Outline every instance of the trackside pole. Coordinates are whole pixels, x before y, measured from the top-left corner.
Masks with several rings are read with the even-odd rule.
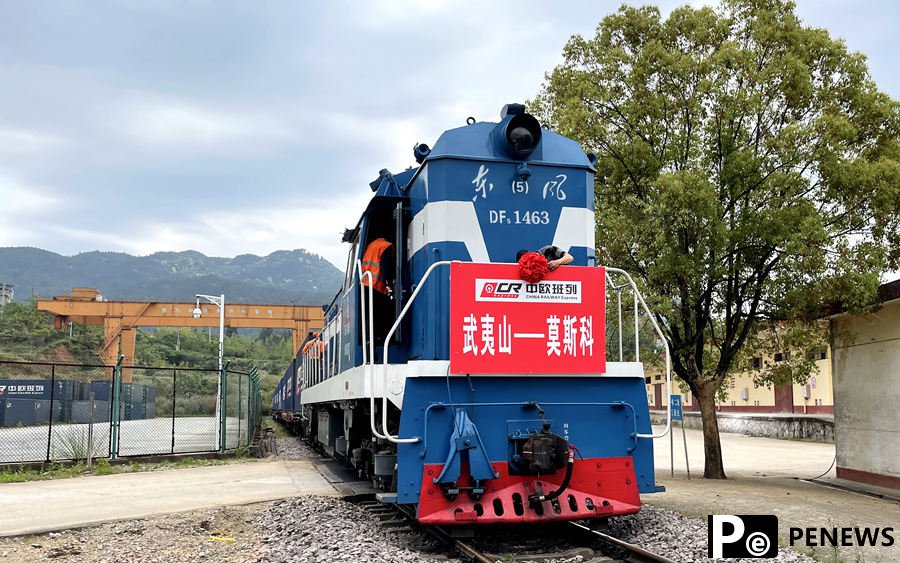
[[[94,413],[94,393],[92,389],[89,395],[89,404],[88,408],[89,412],[88,437],[88,443],[87,458],[86,462],[89,469],[92,467],[93,439]]]
[[[674,452],[673,437],[670,431],[670,476],[674,478]]]
[[[681,421],[682,431],[684,441],[686,465],[688,468],[688,478],[690,478],[688,461],[687,460],[687,452],[686,437],[684,427],[681,399],[680,395],[671,394],[669,398],[669,402],[672,421]],[[670,431],[670,476],[674,478],[674,439]]]
[[[122,364],[125,357],[120,353],[118,357],[116,365],[113,370],[113,379],[111,385],[111,422],[110,445],[110,460],[116,460],[118,456],[119,443],[120,409],[120,394],[121,380]]]

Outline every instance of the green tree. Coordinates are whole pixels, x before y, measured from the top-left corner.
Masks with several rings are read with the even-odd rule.
[[[76,360],[95,364],[98,360],[96,352],[100,348],[103,333],[101,327],[74,324],[70,329],[58,330],[54,328],[54,318],[52,314],[36,310],[36,299],[32,298],[29,302],[21,303],[12,302],[0,307],[0,360],[24,360],[35,361],[56,359],[54,352],[61,348],[67,350]]]
[[[865,59],[823,30],[802,26],[791,3],[783,0],[725,0],[719,9],[680,7],[664,19],[656,7],[624,7],[603,19],[594,38],[573,37],[564,48],[564,61],[549,74],[536,102],[538,115],[554,129],[578,140],[597,154],[597,242],[602,262],[630,269],[648,295],[673,352],[673,369],[698,398],[702,414],[707,478],[725,478],[714,403],[716,393],[748,342],[768,326],[786,326],[783,321],[811,321],[821,305],[838,300],[857,309],[873,300],[881,272],[898,268],[900,205],[900,115],[897,104],[878,89],[869,74]],[[769,369],[762,377],[771,381],[797,375]]]

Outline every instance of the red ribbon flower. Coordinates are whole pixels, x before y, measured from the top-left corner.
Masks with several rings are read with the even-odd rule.
[[[529,283],[537,283],[543,279],[549,271],[547,259],[542,254],[535,252],[528,252],[521,257],[518,262],[519,268],[519,274],[520,278]]]

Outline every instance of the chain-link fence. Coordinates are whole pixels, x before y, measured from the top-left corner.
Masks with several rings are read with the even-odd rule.
[[[255,366],[247,373],[237,371],[127,366],[80,365],[33,362],[0,361],[0,463],[14,463],[120,457],[225,451],[249,447],[259,422],[260,387]]]

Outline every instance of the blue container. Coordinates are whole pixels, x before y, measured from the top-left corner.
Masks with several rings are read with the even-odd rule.
[[[36,400],[33,401],[35,413],[35,422],[38,424],[47,424],[50,422],[51,410],[51,401],[47,400]],[[60,401],[53,401],[52,404],[54,408],[52,412],[53,416],[53,423],[62,421],[62,412],[64,403]]]
[[[91,387],[91,382],[75,382],[76,389],[75,396],[73,400],[89,400],[92,386]]]
[[[145,403],[145,418],[156,418],[156,397],[155,388],[150,388],[151,393],[148,393]]]
[[[91,422],[90,409],[90,401],[72,401],[72,414],[71,423],[84,424]],[[109,410],[110,406],[108,401],[99,401],[94,399],[93,422],[98,423],[108,422],[109,418]]]
[[[89,393],[93,390],[95,402],[97,400],[107,401],[111,400],[110,395],[110,381],[94,381],[89,383],[90,387],[88,393]],[[85,400],[89,399],[89,394],[84,397]]]
[[[147,418],[146,415],[146,404],[142,402],[127,402],[122,404],[122,420],[139,420]]]
[[[35,401],[30,399],[9,399],[5,401],[5,408],[4,425],[8,427],[23,426],[32,426],[37,424]]]

